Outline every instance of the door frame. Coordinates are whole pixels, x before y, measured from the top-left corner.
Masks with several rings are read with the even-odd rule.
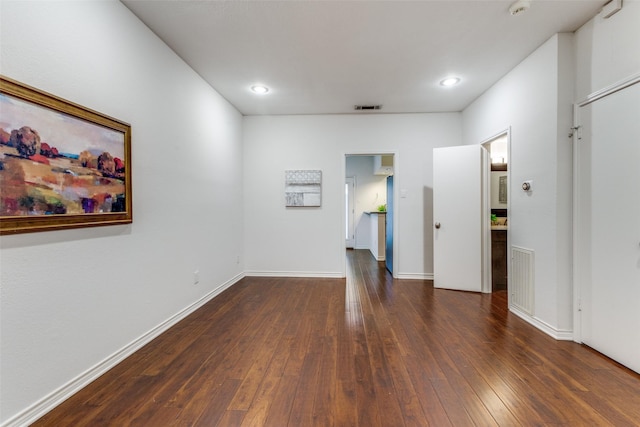
[[[348,201],[345,201],[345,212],[347,212],[345,219],[349,224],[345,224],[344,230],[346,230],[348,225],[351,234],[351,238],[346,238],[345,243],[346,248],[356,249],[355,222],[355,199],[356,185],[357,185],[355,176],[351,176],[349,177],[345,176],[345,186],[349,184],[351,189],[347,193]],[[349,213],[347,210],[350,204],[351,209]]]
[[[395,150],[368,150],[356,151],[352,150],[347,152],[342,152],[340,160],[341,166],[341,194],[344,194],[344,178],[346,178],[346,160],[348,156],[364,156],[393,155],[394,177],[394,185],[393,204],[394,208],[393,227],[394,238],[393,245],[393,277],[398,278],[399,252],[399,245],[400,237],[398,220],[400,209],[399,203],[400,161],[399,151]],[[341,262],[341,271],[342,277],[346,277],[346,271],[345,242],[343,233],[346,228],[346,219],[344,213],[346,210],[346,202],[345,197],[341,197],[340,222],[340,243],[339,250]]]
[[[511,245],[511,222],[510,218],[511,214],[511,188],[511,173],[512,169],[511,152],[511,126],[508,127],[481,141],[480,144],[485,148],[495,140],[506,135],[507,141],[507,219],[507,223],[509,227],[509,231],[507,231],[507,289],[508,305],[510,308],[509,284],[511,276],[511,255],[510,251]],[[485,271],[483,271],[483,293],[492,293],[492,281],[491,272],[492,266],[491,257],[492,253],[491,248],[491,227],[487,226],[485,232],[482,258]],[[488,176],[483,178],[489,180],[484,187],[488,190],[483,193],[482,205],[485,214],[490,218],[491,200],[490,186],[491,172],[489,167]]]

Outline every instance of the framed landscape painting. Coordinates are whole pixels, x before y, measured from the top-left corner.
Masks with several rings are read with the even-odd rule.
[[[0,234],[6,234],[132,223],[131,150],[131,128],[128,124],[7,78],[0,76]]]

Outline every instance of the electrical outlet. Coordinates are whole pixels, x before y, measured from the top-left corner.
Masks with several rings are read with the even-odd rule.
[[[195,285],[199,283],[200,281],[200,274],[199,270],[196,269],[194,272],[193,277],[193,284]]]
[[[240,264],[240,256],[238,255],[236,259],[236,264]]]

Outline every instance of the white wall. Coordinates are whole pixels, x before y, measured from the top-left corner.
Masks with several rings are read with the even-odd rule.
[[[575,80],[576,100],[581,100],[590,94],[640,72],[640,7],[640,0],[625,0],[621,11],[609,18],[604,20],[599,14],[581,27],[575,34],[575,52],[577,71]]]
[[[535,284],[536,288],[534,324],[556,337],[571,338],[573,326],[572,287],[572,147],[567,135],[572,123],[572,103],[594,92],[640,72],[640,1],[626,0],[622,10],[607,20],[597,16],[584,25],[574,34],[561,34],[554,36],[467,108],[463,111],[463,138],[465,144],[475,144],[511,126],[510,239],[511,244],[536,250]],[[521,181],[534,179],[534,191],[529,195],[517,190]]]
[[[577,68],[577,76],[575,80],[576,101],[582,101],[589,95],[623,80],[640,72],[640,0],[626,0],[621,11],[606,20],[598,15],[581,27],[575,34],[575,53]],[[581,299],[589,308],[591,289],[591,269],[580,268],[580,263],[591,258],[588,245],[586,249],[580,242],[576,242],[576,278],[574,300]],[[574,315],[576,330],[576,340],[580,342],[584,339],[582,321],[585,311],[579,312],[575,310]],[[576,209],[587,208],[584,210],[577,210],[577,214],[583,219],[591,215],[592,206],[581,204]],[[583,161],[579,161],[581,177],[591,177],[591,172]],[[577,198],[583,203],[591,200],[590,194],[580,193]],[[589,185],[580,184],[580,190],[590,189]],[[580,239],[590,238],[589,233],[579,235]],[[611,348],[605,346],[600,349],[610,354]],[[583,326],[589,332],[595,325],[585,325]],[[606,222],[608,218],[597,219]],[[628,184],[632,187],[636,184],[632,182]],[[634,229],[629,225],[629,230]]]
[[[573,96],[571,77],[573,72],[572,49],[573,35],[561,33],[551,38],[467,108],[463,111],[463,138],[465,144],[477,144],[511,127],[511,150],[509,159],[510,179],[510,218],[509,226],[510,244],[535,250],[535,314],[530,320],[549,333],[559,338],[570,338],[572,326],[571,273],[571,142],[567,135],[570,127]],[[528,193],[519,189],[524,180],[533,180],[533,191]]]
[[[1,237],[1,420],[2,424],[89,369],[219,287],[236,281],[242,270],[235,257],[243,256],[241,115],[202,80],[118,1],[0,2],[1,74],[132,124],[133,225],[117,226],[5,236]],[[193,285],[193,270],[200,269],[200,285]]]
[[[247,274],[341,276],[344,272],[344,196],[345,154],[397,152],[395,184],[398,189],[406,190],[406,198],[399,198],[397,208],[399,229],[394,231],[399,241],[397,274],[403,277],[425,277],[433,274],[432,221],[432,148],[442,146],[459,145],[461,141],[461,118],[459,113],[433,114],[382,115],[378,114],[299,116],[245,116],[243,125],[245,166],[245,242]],[[322,207],[318,208],[284,208],[284,171],[288,169],[321,169],[323,173]]]
[[[363,212],[377,211],[377,206],[386,204],[386,176],[374,175],[374,157],[370,156],[348,156],[346,160],[346,177],[355,177],[356,186],[355,193],[355,215],[354,215],[356,227],[355,233],[356,249],[369,249],[371,245],[371,233],[370,216]]]

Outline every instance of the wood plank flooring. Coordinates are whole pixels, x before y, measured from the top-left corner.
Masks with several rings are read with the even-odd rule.
[[[434,289],[430,281],[394,280],[367,251],[347,251],[348,279],[245,278],[43,417],[35,426],[394,426],[640,426],[640,376],[586,347],[570,342],[557,342],[508,312],[505,292],[487,295]]]

